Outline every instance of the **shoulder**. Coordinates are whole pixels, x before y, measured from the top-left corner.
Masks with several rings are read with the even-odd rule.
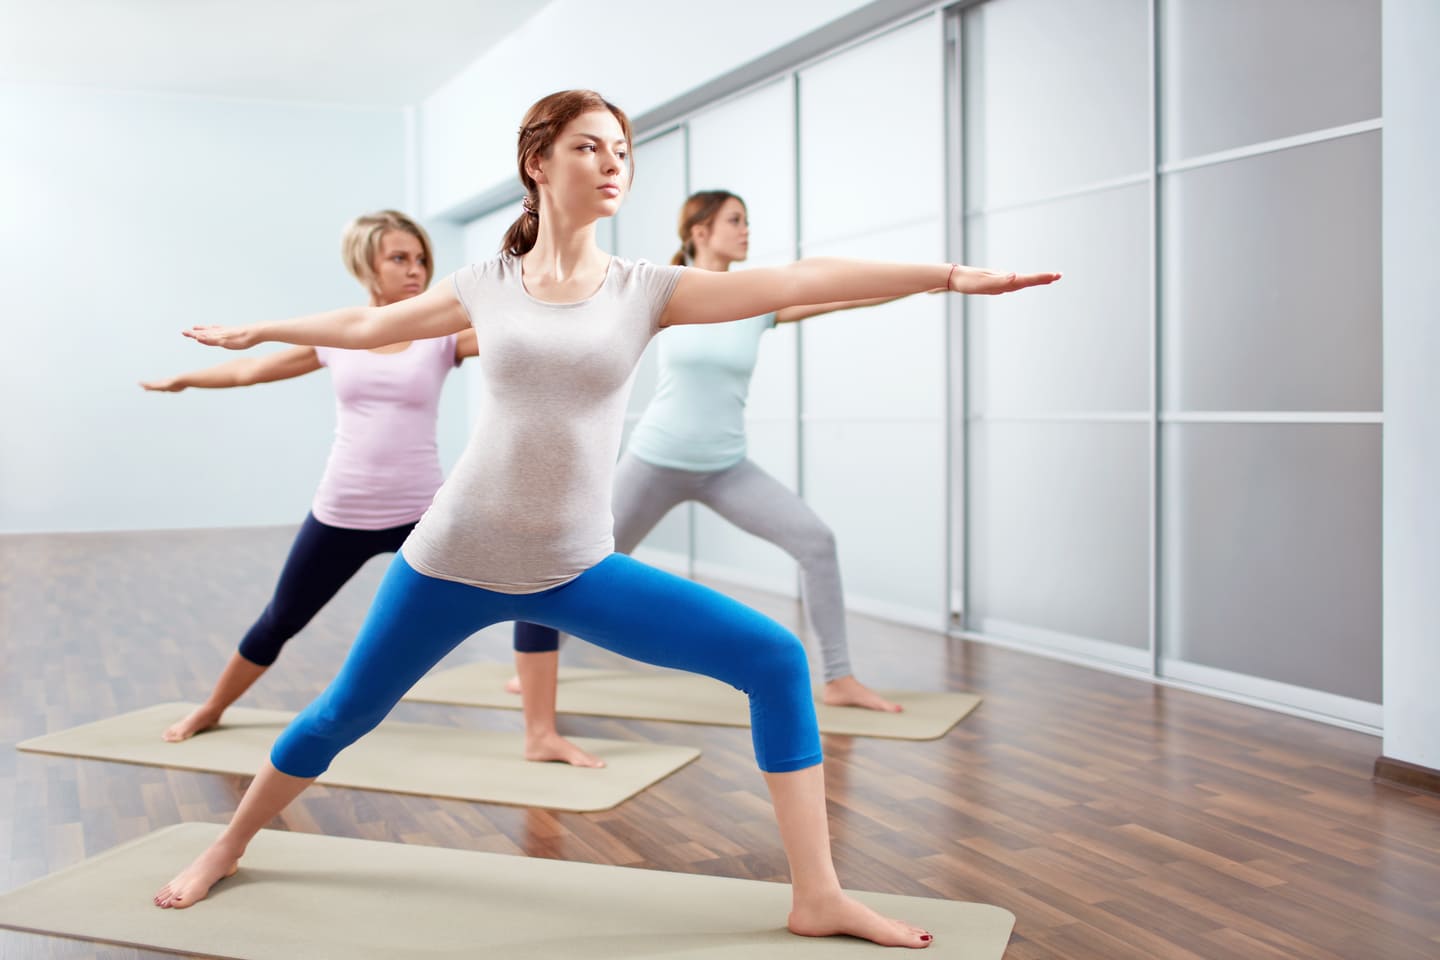
[[[654,295],[660,294],[667,298],[681,275],[686,271],[685,267],[666,264],[659,264],[643,259],[631,260],[617,256],[612,259],[612,271],[621,286]]]
[[[472,284],[501,279],[510,271],[516,260],[507,254],[502,253],[488,259],[475,262],[460,268],[451,275],[455,284]]]
[[[490,258],[461,267],[452,274],[448,281],[458,299],[468,312],[476,298],[483,299],[487,293],[493,293],[497,286],[504,285],[514,273],[515,258],[503,253]]]

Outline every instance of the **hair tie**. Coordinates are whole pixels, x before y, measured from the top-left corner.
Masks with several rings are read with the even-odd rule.
[[[522,208],[524,213],[530,216],[538,218],[539,214],[537,209],[532,205],[530,196],[527,194],[522,200]]]

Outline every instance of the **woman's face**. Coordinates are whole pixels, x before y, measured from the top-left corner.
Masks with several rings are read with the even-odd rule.
[[[383,305],[416,296],[425,289],[428,266],[423,247],[418,237],[405,230],[387,230],[382,234],[373,269],[378,302]]]
[[[560,215],[582,221],[612,216],[617,212],[631,181],[630,148],[619,122],[612,113],[603,109],[582,114],[566,125],[552,145],[549,156],[531,159],[530,174],[541,186],[542,218],[547,204]]]
[[[724,201],[710,223],[695,228],[694,239],[697,255],[704,252],[729,262],[744,261],[748,255],[748,217],[746,208],[740,200],[732,197]]]

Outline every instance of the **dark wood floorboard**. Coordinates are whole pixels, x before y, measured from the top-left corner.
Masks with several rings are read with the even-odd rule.
[[[998,903],[1019,918],[1007,960],[1230,960],[1433,960],[1440,955],[1440,800],[1372,784],[1378,739],[1211,698],[855,616],[851,644],[860,676],[877,685],[974,691],[986,698],[980,709],[940,742],[825,738],[835,856],[844,883],[852,888]],[[168,700],[199,700],[268,594],[293,532],[288,529],[0,537],[0,889],[9,889],[150,831],[179,821],[226,821],[247,779],[18,753],[12,745],[28,737]],[[313,789],[275,825],[282,829],[724,876],[782,881],[786,866],[746,730],[593,718],[561,718],[569,734],[696,745],[701,759],[611,812],[571,814],[327,788]],[[377,559],[286,650],[279,663],[242,704],[298,710],[328,681],[358,627],[385,564]],[[0,931],[3,958],[157,958],[169,955]],[[519,730],[517,712],[401,704],[395,717],[482,729]],[[473,638],[446,663],[509,659],[507,630],[494,627]],[[730,591],[793,627],[800,613],[788,599]],[[565,651],[569,663],[607,666],[617,659],[576,642]]]

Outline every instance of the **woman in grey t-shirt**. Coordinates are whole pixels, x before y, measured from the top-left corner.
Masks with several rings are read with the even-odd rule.
[[[474,327],[485,377],[472,441],[386,574],[362,629],[334,682],[284,730],[222,835],[153,898],[160,907],[188,907],[204,898],[213,884],[234,873],[250,839],[322,773],[338,752],[377,725],[412,684],[464,639],[493,622],[525,621],[561,629],[626,656],[724,679],[749,695],[755,752],[773,800],[794,886],[788,929],[805,936],[851,935],[887,945],[926,947],[931,934],[868,909],[841,891],[830,854],[821,752],[803,646],[788,630],[725,596],[613,552],[610,494],[628,384],[645,343],[666,324],[728,322],[796,304],[908,294],[943,286],[961,293],[999,293],[1054,281],[1057,274],[1018,276],[947,264],[909,265],[811,259],[780,268],[723,273],[619,260],[595,245],[595,222],[615,213],[631,180],[629,123],[623,112],[590,91],[564,91],[532,105],[520,132],[518,157],[527,210],[510,230],[500,257],[461,270],[425,294],[388,307],[348,309],[292,320],[235,328],[197,328],[188,335],[204,343],[240,350],[263,341],[364,348],[402,339],[444,336]]]

